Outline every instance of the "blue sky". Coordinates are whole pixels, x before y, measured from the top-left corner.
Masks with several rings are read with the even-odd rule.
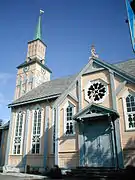
[[[15,87],[16,75],[17,71],[16,67],[20,64],[25,61],[27,49],[27,42],[33,39],[39,13],[39,9],[43,9],[45,12],[42,21],[42,27],[43,41],[47,44],[46,63],[53,73],[51,78],[56,78],[77,73],[88,61],[90,54],[90,47],[93,43],[96,47],[96,51],[99,55],[100,58],[108,62],[113,63],[126,60],[135,57],[132,51],[131,41],[130,38],[128,24],[124,23],[127,16],[124,0],[104,0],[100,1],[94,0],[22,0],[2,0],[0,4],[0,55],[1,59],[0,72],[0,119],[4,119],[6,122],[10,117],[10,109],[7,108],[7,104],[13,100]]]

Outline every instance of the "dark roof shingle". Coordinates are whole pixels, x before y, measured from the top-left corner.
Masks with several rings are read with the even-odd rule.
[[[121,62],[114,64],[116,67],[124,71],[130,75],[135,76],[135,59],[130,59],[132,60],[129,60]]]
[[[9,104],[9,107],[16,104],[25,102],[30,101],[37,99],[50,97],[56,95],[56,96],[60,95],[63,91],[65,91],[74,79],[75,79],[76,75],[72,76],[69,76],[64,78],[58,79],[53,80],[45,82],[40,85],[27,93],[21,97],[14,101],[13,102],[12,104]]]
[[[26,102],[28,103],[29,102],[34,100],[38,100],[42,98],[48,98],[57,97],[65,91],[68,87],[74,80],[77,76],[78,75],[72,75],[74,76],[70,76],[63,78],[53,80],[43,83],[37,87],[27,93],[18,99],[16,100],[11,104],[9,104],[9,108],[11,106],[15,106],[21,103]],[[135,77],[135,59],[134,59],[126,61],[122,62],[121,62],[114,64],[112,64],[118,68],[116,69],[119,69],[128,74],[132,76],[133,77]]]

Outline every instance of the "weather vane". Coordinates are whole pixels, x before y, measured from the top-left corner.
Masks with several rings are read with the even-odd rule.
[[[98,58],[99,57],[96,53],[95,46],[93,44],[91,47],[91,57],[89,57],[89,59],[92,58]]]
[[[44,11],[40,9],[40,14],[41,16],[44,12]]]

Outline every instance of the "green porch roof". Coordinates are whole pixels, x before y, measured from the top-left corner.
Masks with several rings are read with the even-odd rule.
[[[112,116],[114,120],[119,117],[119,116],[118,112],[110,108],[105,107],[101,105],[93,103],[90,104],[81,110],[73,116],[74,121],[75,120],[78,120],[95,117],[101,116],[108,115]]]

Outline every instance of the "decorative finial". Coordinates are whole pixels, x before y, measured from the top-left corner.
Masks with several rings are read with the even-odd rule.
[[[91,47],[91,57],[89,57],[89,59],[92,58],[98,58],[99,57],[96,53],[95,46],[93,44]]]

